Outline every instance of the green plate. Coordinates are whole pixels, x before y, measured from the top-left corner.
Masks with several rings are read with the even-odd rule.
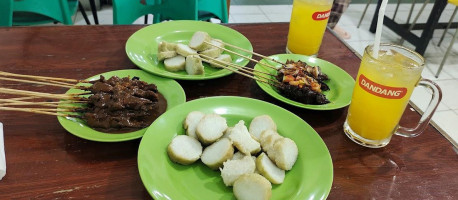
[[[85,80],[98,80],[101,74],[107,79],[115,75],[119,77],[135,76],[148,83],[152,83],[156,85],[160,93],[164,96],[167,101],[167,110],[185,102],[186,100],[185,94],[183,89],[177,82],[173,80],[155,76],[141,70],[118,70],[104,73],[91,77]],[[114,142],[125,141],[139,138],[143,136],[147,128],[142,129],[134,132],[124,133],[104,133],[88,127],[84,121],[79,119],[62,117],[58,117],[58,120],[63,127],[69,132],[76,136],[89,140],[103,142]],[[69,89],[66,93],[80,93],[84,91],[77,89]]]
[[[315,110],[330,110],[342,108],[350,104],[353,89],[355,82],[353,78],[346,72],[339,67],[327,61],[318,58],[295,54],[276,54],[269,57],[284,63],[287,59],[297,61],[299,60],[304,61],[313,66],[319,66],[322,70],[323,73],[327,74],[330,80],[325,82],[330,88],[330,90],[322,92],[331,103],[320,105],[314,105],[301,103],[287,98],[283,96],[272,86],[262,82],[256,81],[259,86],[267,93],[273,97],[288,104],[303,108]],[[272,74],[276,74],[275,70],[258,64],[253,68],[256,70]],[[278,68],[282,66],[272,61],[268,61],[264,59],[261,63],[267,63]]]
[[[138,155],[138,162],[139,172],[144,185],[152,197],[157,200],[166,199],[213,200],[235,199],[231,187],[226,187],[223,182],[219,171],[212,171],[200,161],[188,166],[177,164],[170,161],[166,151],[168,145],[175,136],[184,134],[183,121],[189,112],[198,110],[207,113],[217,113],[226,118],[229,126],[233,126],[240,120],[244,120],[248,125],[254,117],[266,114],[271,116],[276,123],[280,134],[295,141],[299,150],[299,155],[297,161],[291,170],[286,173],[284,183],[279,185],[273,185],[272,200],[282,200],[325,199],[330,191],[333,178],[333,166],[329,151],[323,141],[313,128],[296,115],[280,107],[263,101],[241,97],[228,97],[222,96],[205,98],[184,103],[165,113],[154,122],[147,131],[140,144]]]
[[[163,41],[187,44],[196,31],[203,31],[208,33],[211,37],[247,50],[252,51],[253,49],[249,40],[240,33],[230,28],[220,25],[207,22],[197,21],[174,21],[164,22],[148,26],[137,31],[129,38],[126,44],[126,52],[131,61],[135,63],[139,67],[144,70],[160,76],[176,79],[189,80],[201,80],[217,78],[231,74],[231,71],[224,69],[219,69],[211,67],[204,62],[205,73],[202,75],[188,75],[185,71],[175,72],[170,72],[165,70],[163,62],[157,61],[157,49],[159,42]],[[241,66],[245,66],[249,61],[237,55],[229,53],[232,58],[234,63]],[[225,47],[228,49],[251,58],[251,54],[229,47]]]

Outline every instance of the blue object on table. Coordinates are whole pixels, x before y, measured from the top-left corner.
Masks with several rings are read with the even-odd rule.
[[[227,9],[226,0],[145,0],[143,5],[139,0],[113,0],[113,24],[131,24],[140,17],[149,14],[154,14],[153,23],[157,23],[166,20],[206,20],[212,17],[219,17],[223,23],[227,23]]]
[[[27,25],[33,25],[51,23],[55,22],[59,22],[64,24],[69,25],[73,24],[71,17],[77,10],[78,2],[77,0],[1,0],[0,5],[0,26]]]

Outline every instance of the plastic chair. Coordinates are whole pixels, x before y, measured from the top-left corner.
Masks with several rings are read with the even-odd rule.
[[[207,20],[215,16],[220,19],[222,23],[227,23],[228,21],[228,12],[226,0],[198,0],[198,2],[199,20]]]
[[[154,14],[153,23],[157,23],[166,20],[206,20],[214,16],[220,18],[222,22],[227,23],[227,9],[226,0],[146,0],[146,5],[141,4],[140,1],[124,0],[113,0],[113,24],[130,24],[140,17],[149,14]]]
[[[12,26],[13,8],[12,0],[8,0],[4,1],[0,1],[0,26]]]
[[[170,19],[177,20],[182,20],[186,19],[193,20],[198,20],[197,9],[197,0],[158,0],[150,1],[145,5],[141,4],[139,0],[113,0],[113,24],[131,24],[137,19],[141,16],[149,14],[154,14],[153,23],[157,23],[161,21]]]
[[[0,22],[0,26],[27,25],[32,25],[43,24],[47,23],[58,22],[69,25],[73,24],[71,17],[77,10],[78,2],[77,0],[45,0],[47,1],[39,0],[2,0],[0,4],[0,16],[1,20]]]

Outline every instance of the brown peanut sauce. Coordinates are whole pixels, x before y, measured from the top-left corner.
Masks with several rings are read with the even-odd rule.
[[[167,110],[167,101],[163,95],[157,92],[158,96],[158,100],[155,104],[151,114],[149,117],[145,118],[144,119],[147,124],[151,124],[152,123],[161,115]],[[111,133],[116,134],[127,133],[137,131],[147,127],[143,127],[144,128],[107,128],[109,129],[101,128],[92,128],[95,130],[106,133]]]

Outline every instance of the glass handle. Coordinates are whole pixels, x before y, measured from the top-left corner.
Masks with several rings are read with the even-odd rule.
[[[416,127],[412,128],[408,128],[400,126],[396,133],[395,134],[400,136],[407,137],[415,137],[419,135],[425,130],[429,123],[432,117],[434,112],[438,106],[442,98],[442,93],[440,88],[437,84],[432,81],[428,79],[421,79],[418,86],[422,86],[428,88],[432,91],[432,96],[431,100],[429,104]]]

